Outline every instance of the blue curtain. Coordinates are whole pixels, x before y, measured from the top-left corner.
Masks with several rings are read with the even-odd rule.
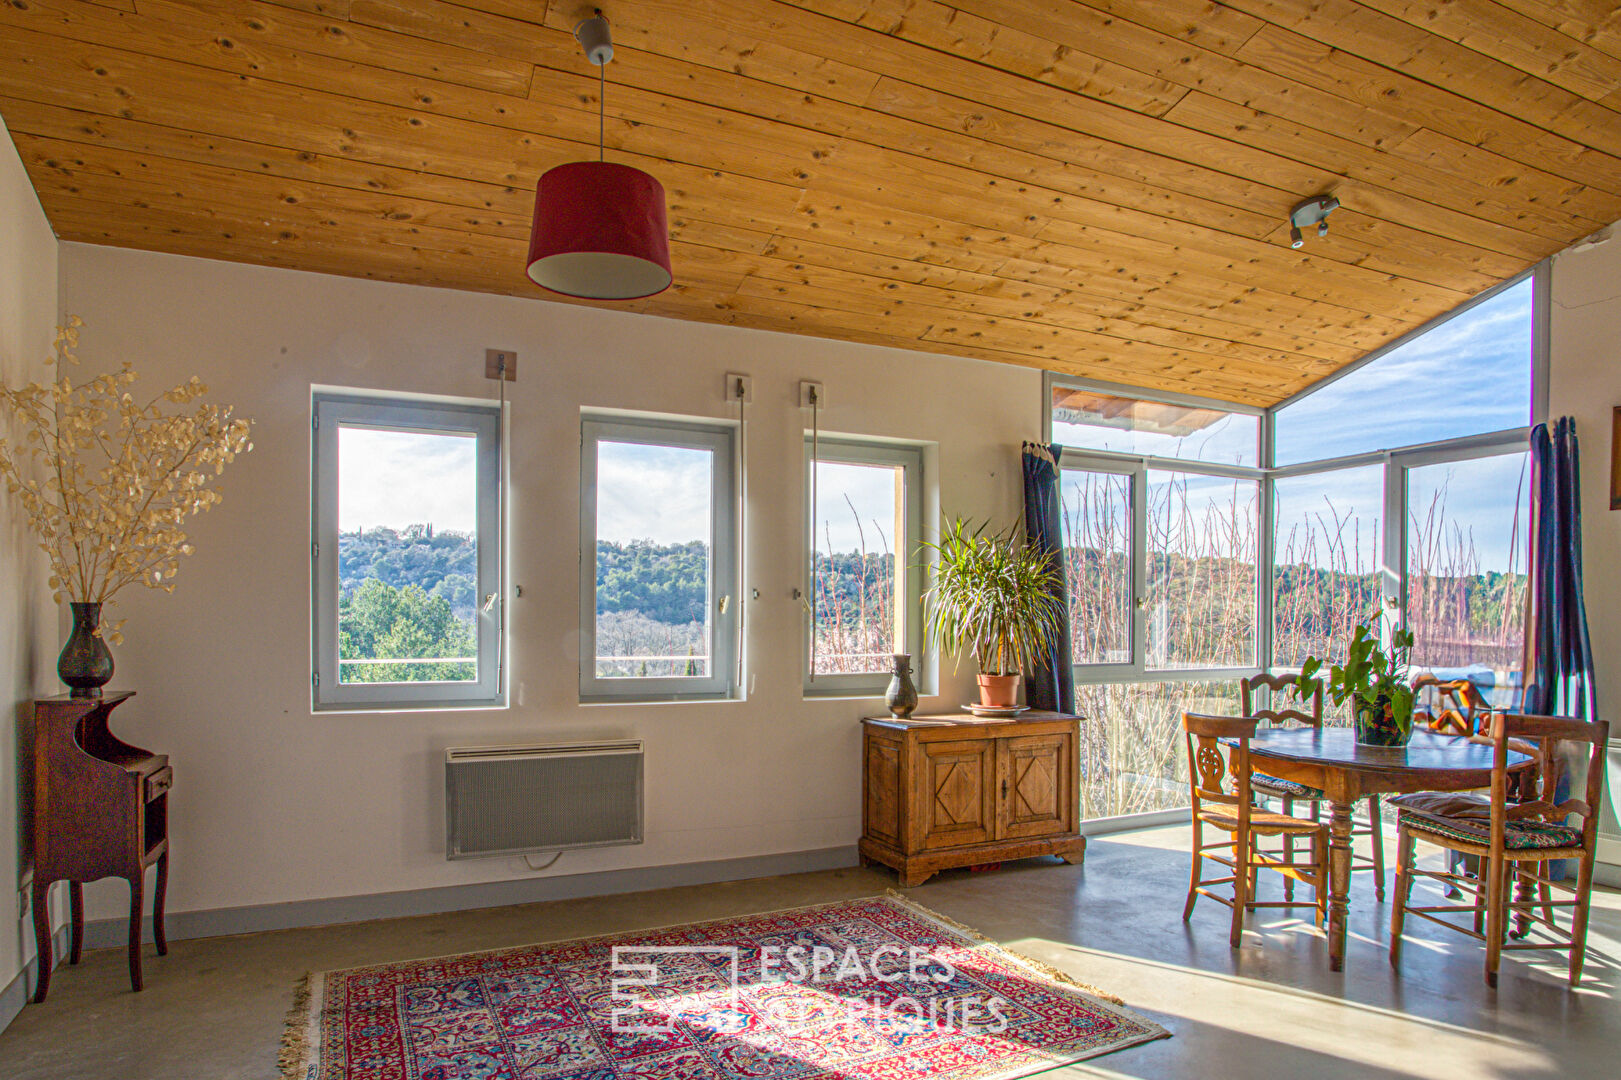
[[[1566,416],[1550,427],[1542,423],[1532,429],[1530,441],[1532,480],[1530,580],[1526,637],[1524,713],[1594,718],[1598,717],[1592,653],[1583,600],[1579,452],[1574,420]]]
[[[1025,511],[1025,527],[1027,543],[1052,553],[1055,559],[1062,560],[1062,522],[1059,498],[1058,465],[1061,446],[1024,442],[1022,457]],[[1066,618],[1056,639],[1032,672],[1026,673],[1026,697],[1031,708],[1066,713],[1074,713],[1074,688],[1069,624]],[[1066,576],[1060,574],[1055,591],[1065,611],[1069,610]]]

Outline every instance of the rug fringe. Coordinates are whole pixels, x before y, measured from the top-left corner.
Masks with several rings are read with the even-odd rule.
[[[1062,984],[1070,986],[1091,996],[1123,1008],[1127,1007],[1123,999],[1089,984],[1083,983],[1057,968],[1010,949],[975,929],[925,906],[892,889],[886,891],[884,898],[915,911],[973,940],[996,948],[1042,975]]]
[[[314,1035],[310,1012],[312,1007],[316,977],[314,973],[307,973],[295,984],[292,1005],[288,1011],[277,1060],[282,1080],[304,1080],[309,1070]]]

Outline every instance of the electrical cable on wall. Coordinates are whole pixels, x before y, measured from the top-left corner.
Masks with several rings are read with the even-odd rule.
[[[738,530],[737,577],[736,586],[739,603],[736,654],[736,685],[742,689],[744,674],[744,653],[747,601],[745,587],[748,532],[747,525],[747,487],[748,474],[746,463],[747,443],[746,420],[746,388],[743,378],[736,377],[735,395],[739,408],[738,452],[737,456],[738,476],[737,484],[738,498]]]
[[[806,607],[810,622],[810,658],[809,681],[815,683],[817,664],[816,602],[818,583],[818,554],[817,523],[819,519],[819,417],[820,401],[816,386],[811,386],[808,391],[812,415],[813,432],[811,466],[811,508],[810,597]]]

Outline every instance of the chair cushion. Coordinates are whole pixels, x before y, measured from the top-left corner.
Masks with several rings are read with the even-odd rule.
[[[1325,797],[1322,790],[1293,781],[1279,778],[1262,773],[1252,773],[1251,778],[1252,790],[1274,797],[1289,797],[1310,800],[1320,800]]]
[[[1400,827],[1411,828],[1438,838],[1455,840],[1484,847],[1491,845],[1490,812],[1488,804],[1484,817],[1478,816],[1480,806],[1466,807],[1467,817],[1425,813],[1406,808],[1400,810],[1398,821]],[[1529,818],[1505,821],[1504,844],[1507,850],[1532,850],[1580,847],[1583,841],[1581,830],[1565,824]]]
[[[1440,817],[1474,818],[1490,822],[1490,799],[1480,794],[1468,792],[1418,792],[1387,798],[1387,804],[1403,809],[1426,815]]]

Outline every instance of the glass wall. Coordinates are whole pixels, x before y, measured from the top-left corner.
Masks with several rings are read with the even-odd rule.
[[[1241,709],[1236,678],[1201,682],[1149,682],[1077,685],[1076,708],[1088,720],[1081,725],[1081,814],[1084,820],[1188,807],[1188,764],[1180,720],[1183,711],[1235,716]]]
[[[1179,716],[1185,710],[1235,715],[1241,708],[1238,679],[1261,670],[1295,670],[1309,656],[1338,662],[1356,625],[1371,624],[1384,638],[1403,625],[1416,634],[1411,671],[1472,679],[1496,706],[1518,704],[1528,555],[1525,427],[1532,416],[1536,342],[1533,277],[1526,276],[1349,373],[1265,416],[1173,394],[1158,402],[1054,376],[1048,382],[1052,440],[1064,446],[1060,484],[1078,709],[1083,714],[1082,815],[1097,818],[1186,806],[1187,779]],[[1330,708],[1329,724],[1347,719]]]

